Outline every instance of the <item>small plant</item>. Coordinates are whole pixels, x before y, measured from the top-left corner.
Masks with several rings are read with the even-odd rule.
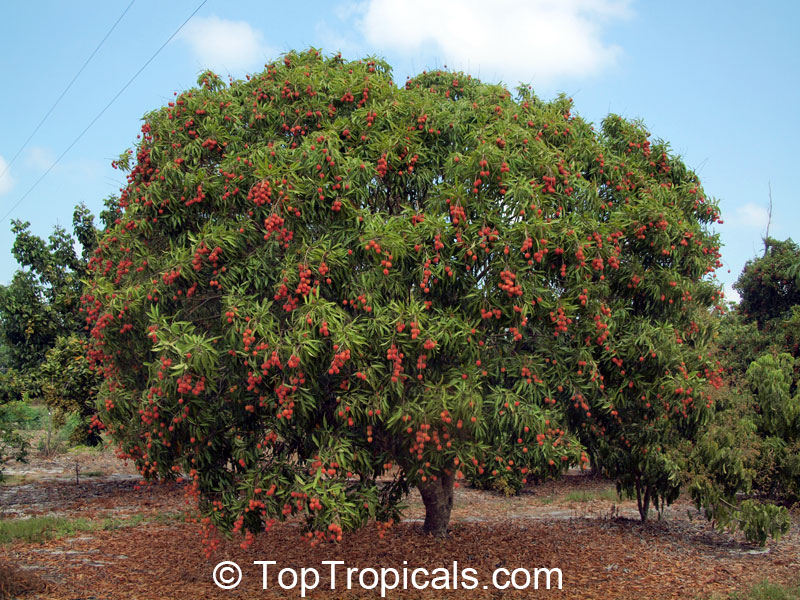
[[[79,416],[72,414],[65,415],[54,408],[48,417],[46,434],[44,438],[39,441],[38,450],[41,455],[48,458],[66,451],[70,446],[75,438],[75,431],[82,426],[82,422]]]

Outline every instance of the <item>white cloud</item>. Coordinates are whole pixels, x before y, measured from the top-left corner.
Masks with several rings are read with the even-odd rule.
[[[348,59],[354,59],[363,54],[363,47],[350,31],[341,27],[334,21],[320,21],[315,24],[315,38],[325,53],[331,53],[340,52]],[[339,10],[335,12],[342,22],[347,22],[347,16],[343,17],[338,15]]]
[[[264,42],[262,34],[245,21],[232,21],[213,17],[195,17],[182,30],[180,37],[189,47],[203,69],[208,68],[221,73],[257,68],[279,54]]]
[[[24,155],[24,164],[29,167],[39,172],[43,172],[52,168],[53,173],[68,173],[72,176],[78,176],[90,179],[96,179],[104,173],[110,161],[80,157],[69,159],[63,159],[54,166],[57,158],[51,149],[41,146],[31,146]]]
[[[13,187],[15,183],[8,168],[9,166],[6,160],[1,155],[0,158],[0,181],[0,195],[3,195],[9,192]]]
[[[761,230],[765,230],[769,221],[769,213],[767,207],[752,203],[748,203],[736,208],[729,223],[736,226]]]
[[[39,146],[34,146],[29,148],[26,154],[25,159],[26,164],[38,170],[43,171],[48,169],[55,161],[56,157],[50,149]]]
[[[494,0],[490,2],[481,0],[367,0],[359,26],[367,41],[379,48],[389,48],[406,53],[419,52],[423,49],[433,50],[448,67],[466,70],[487,80],[501,78],[511,87],[520,82],[553,83],[557,78],[585,76],[595,74],[615,64],[621,53],[619,46],[605,43],[602,37],[604,25],[630,17],[629,0]]]

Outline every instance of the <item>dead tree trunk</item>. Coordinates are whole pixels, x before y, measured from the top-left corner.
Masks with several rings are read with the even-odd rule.
[[[450,472],[441,474],[436,480],[429,479],[425,482],[421,482],[418,486],[426,511],[426,515],[423,529],[425,534],[437,537],[446,537],[453,502],[454,480],[454,474]]]

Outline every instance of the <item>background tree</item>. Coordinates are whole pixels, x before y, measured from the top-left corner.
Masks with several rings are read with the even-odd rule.
[[[800,338],[800,306],[796,302],[796,280],[793,269],[800,257],[791,239],[781,242],[766,237],[765,254],[747,263],[736,284],[743,301],[728,312],[715,314],[718,327],[714,345],[714,358],[723,370],[724,385],[714,396],[716,410],[704,433],[687,455],[689,463],[686,475],[689,490],[696,504],[719,526],[742,529],[750,539],[763,543],[768,535],[776,537],[788,530],[790,519],[785,507],[800,499],[800,462],[797,458],[800,448],[798,439],[797,358]]]
[[[800,304],[800,289],[797,278],[797,267],[800,263],[800,248],[790,239],[782,241],[767,237],[765,241],[765,255],[748,261],[733,288],[742,296],[739,309],[746,319],[756,321],[760,329],[770,320],[788,316],[792,306]]]
[[[771,473],[762,486],[770,495],[794,501],[800,500],[800,394],[798,390],[798,361],[788,353],[782,353],[775,356],[767,354],[752,362],[747,372],[747,380],[755,400],[755,422],[759,435],[763,439],[762,456],[763,461],[762,472]]]
[[[8,368],[23,373],[36,368],[44,358],[46,351],[53,346],[60,330],[60,323],[58,317],[48,303],[34,275],[29,272],[20,270],[15,273],[11,283],[0,290],[0,330],[7,350]]]
[[[87,443],[94,445],[100,441],[99,432],[91,426],[93,416],[97,413],[96,396],[100,381],[95,371],[91,369],[87,356],[87,341],[81,336],[73,334],[69,336],[59,336],[54,346],[47,351],[45,361],[41,364],[37,374],[37,381],[41,396],[49,407],[63,415],[75,412],[80,418],[80,425],[73,434],[73,441]]]
[[[705,228],[719,216],[694,176],[661,145],[654,147],[641,127],[612,116],[600,134],[573,113],[569,98],[543,102],[522,86],[516,94],[456,72],[425,73],[396,88],[387,65],[379,60],[348,62],[313,51],[288,54],[264,72],[227,86],[210,72],[168,105],[146,115],[139,146],[116,163],[130,173],[119,203],[124,213],[104,233],[90,264],[94,281],[83,302],[93,325],[91,355],[103,377],[100,420],[146,477],[191,476],[207,526],[256,533],[277,518],[303,514],[312,540],[339,538],[341,531],[396,517],[401,498],[416,485],[426,506],[425,532],[441,535],[446,531],[455,480],[462,476],[486,486],[517,488],[527,480],[549,477],[589,459],[567,427],[567,412],[588,441],[599,440],[624,407],[628,430],[614,436],[618,455],[641,450],[630,411],[649,401],[670,418],[670,436],[692,430],[704,415],[702,330],[690,318],[716,299],[713,286],[702,281],[717,262],[717,240]],[[637,366],[645,351],[657,357]]]
[[[647,520],[651,504],[660,511],[678,497],[686,467],[685,447],[696,439],[713,412],[708,383],[718,384],[717,373],[706,353],[712,327],[706,310],[720,300],[717,286],[706,277],[719,263],[718,240],[705,227],[718,219],[717,205],[705,198],[697,177],[676,157],[670,155],[668,146],[661,140],[651,144],[642,125],[611,115],[602,124],[606,143],[616,152],[602,154],[600,170],[610,193],[607,202],[621,207],[607,215],[610,227],[622,235],[606,242],[621,246],[618,268],[604,270],[606,304],[612,323],[602,343],[592,345],[586,362],[597,365],[599,387],[573,401],[572,418],[598,469],[616,481],[619,492],[636,498],[642,520]]]
[[[12,231],[16,238],[11,252],[22,268],[16,272],[11,283],[0,290],[0,340],[6,352],[5,393],[16,398],[46,398],[51,407],[80,414],[84,423],[76,432],[80,441],[98,442],[97,432],[89,433],[90,418],[96,411],[94,404],[98,381],[84,360],[85,372],[76,372],[88,333],[84,316],[80,312],[80,300],[89,257],[96,245],[96,231],[91,213],[83,205],[76,207],[73,217],[73,235],[58,226],[46,241],[30,233],[28,223],[12,221]],[[81,257],[76,253],[76,242],[81,245]]]
[[[21,390],[17,389],[21,381],[3,369],[0,373],[0,483],[4,478],[3,469],[7,463],[13,460],[22,461],[26,460],[29,444],[28,440],[19,432],[21,422],[25,420],[14,399],[21,394]]]

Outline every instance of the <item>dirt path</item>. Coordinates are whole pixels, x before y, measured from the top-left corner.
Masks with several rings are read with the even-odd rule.
[[[100,472],[77,483],[63,474],[27,473],[27,483],[0,487],[0,517],[57,516],[87,520],[98,526],[68,537],[37,543],[15,542],[0,546],[0,563],[40,581],[40,591],[27,594],[22,598],[83,599],[298,598],[300,589],[284,591],[278,587],[276,571],[269,574],[267,591],[262,589],[261,568],[253,562],[275,560],[277,568],[316,568],[321,576],[318,588],[309,594],[313,598],[380,598],[380,590],[346,589],[346,578],[338,573],[336,591],[331,591],[328,560],[343,560],[345,567],[402,569],[452,567],[454,560],[463,568],[475,569],[479,582],[477,590],[389,592],[388,598],[463,598],[535,597],[624,599],[705,598],[747,587],[766,578],[777,583],[797,582],[800,572],[800,538],[797,514],[792,532],[780,542],[759,550],[730,535],[714,532],[689,504],[680,502],[669,509],[663,522],[639,524],[633,503],[615,501],[608,482],[577,474],[524,491],[520,496],[509,498],[461,487],[457,492],[450,539],[433,541],[419,535],[423,510],[416,496],[411,497],[406,520],[379,539],[373,527],[345,537],[343,543],[312,548],[300,539],[296,523],[279,524],[245,551],[234,542],[225,543],[210,560],[203,557],[200,526],[184,520],[187,509],[181,484],[143,486],[111,460]],[[563,576],[563,590],[498,591],[492,587],[491,574],[497,568],[516,569],[559,568]],[[235,591],[215,588],[211,576],[216,562],[232,560],[242,566],[243,582]]]

